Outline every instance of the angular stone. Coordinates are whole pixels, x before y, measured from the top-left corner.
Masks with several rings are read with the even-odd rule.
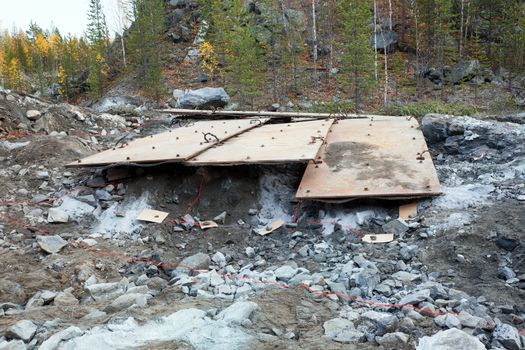
[[[383,225],[382,228],[384,232],[389,234],[400,235],[403,233],[407,232],[409,228],[408,224],[403,220],[401,219],[397,219],[392,221],[391,221]]]
[[[416,350],[484,350],[486,349],[479,339],[455,328],[444,331],[440,331],[432,336],[426,336],[420,339]]]
[[[77,305],[80,303],[79,302],[73,294],[65,292],[61,292],[59,293],[58,293],[54,300],[54,305],[57,306],[70,306]]]
[[[380,312],[375,311],[371,310],[373,311],[368,311],[362,314],[361,317],[363,320],[367,320],[372,322],[376,327],[376,334],[381,336],[385,334],[394,330],[397,325],[398,321],[397,317],[390,313]]]
[[[137,305],[143,307],[147,305],[148,299],[152,297],[147,294],[132,293],[126,294],[121,296],[116,299],[108,306],[103,310],[106,312],[112,313],[120,311],[128,308],[134,305]]]
[[[61,251],[68,243],[58,235],[54,235],[56,236],[37,236],[37,243],[41,249],[47,253],[51,254],[55,254]]]
[[[67,223],[69,220],[69,215],[64,211],[58,208],[50,208],[48,211],[48,217],[47,219],[49,223]]]
[[[409,337],[407,334],[400,332],[396,332],[392,333],[388,333],[382,336],[378,337],[376,337],[376,342],[377,340],[378,344],[393,349],[402,348],[408,343]]]
[[[428,289],[424,289],[408,295],[402,298],[399,302],[399,304],[403,304],[416,305],[423,301],[430,299],[430,290]]]
[[[216,252],[212,257],[211,260],[221,268],[223,268],[225,265],[226,267],[226,258],[224,254],[220,252]]]
[[[332,340],[336,342],[348,344],[349,343],[358,343],[363,341],[365,334],[355,329],[354,325],[351,321],[341,318],[337,318],[326,321],[323,325],[324,334]]]
[[[198,270],[208,270],[210,263],[210,257],[206,254],[202,253],[198,253],[194,255],[186,258],[185,258],[176,269],[177,273],[185,273],[189,274]]]
[[[443,328],[447,327],[448,328],[456,328],[461,329],[461,322],[458,317],[455,316],[450,314],[445,314],[447,315],[440,315],[435,318],[434,319],[435,324]]]
[[[196,90],[190,90],[186,92],[178,97],[177,106],[178,108],[201,109],[205,109],[213,107],[217,108],[221,108],[227,105],[230,100],[229,96],[223,88],[211,88],[207,87]]]
[[[26,350],[27,348],[25,343],[21,340],[15,340],[8,342],[2,343],[1,339],[0,342],[0,349],[3,350]]]
[[[20,339],[25,342],[29,342],[33,337],[36,333],[37,327],[32,321],[28,320],[21,320],[12,326],[8,329],[6,335],[9,337],[16,339]]]
[[[258,307],[256,303],[248,301],[240,301],[233,304],[219,313],[216,317],[217,320],[221,320],[229,324],[237,325],[241,325],[244,321],[249,319],[253,313]]]
[[[392,275],[392,279],[393,278],[402,282],[407,283],[415,281],[420,278],[420,275],[415,274],[404,271],[398,271]]]
[[[284,281],[288,281],[293,278],[296,274],[297,273],[297,269],[295,269],[288,265],[283,265],[285,266],[280,267],[274,271],[277,278],[278,279]]]
[[[41,116],[41,112],[37,110],[28,110],[26,113],[27,118],[33,121],[34,121],[38,120]]]
[[[505,324],[501,324],[496,327],[492,333],[494,340],[498,341],[502,345],[509,350],[517,350],[521,349],[521,340],[517,329],[509,325]]]
[[[90,285],[85,286],[84,290],[89,293],[92,298],[97,301],[102,301],[111,300],[116,298],[122,295],[124,291],[120,283],[114,282],[116,283],[102,283]]]
[[[65,341],[77,337],[81,336],[83,333],[78,327],[72,326],[55,334],[50,337],[42,343],[38,350],[53,350],[57,349],[61,341]]]

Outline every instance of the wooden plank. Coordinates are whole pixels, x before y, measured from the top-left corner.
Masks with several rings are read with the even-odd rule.
[[[158,112],[174,114],[182,117],[196,117],[219,118],[230,117],[228,118],[241,117],[253,117],[276,118],[283,118],[287,117],[296,118],[304,118],[325,119],[329,118],[356,119],[365,119],[371,117],[375,117],[375,115],[370,115],[346,113],[320,113],[298,112],[280,112],[258,111],[235,111],[213,110],[203,110],[181,109],[163,109]]]
[[[283,220],[277,220],[269,226],[265,228],[255,230],[256,233],[262,236],[265,236],[273,232],[282,227],[285,223]]]
[[[411,220],[417,217],[417,202],[413,202],[408,204],[402,205],[399,208],[399,218],[405,220]]]
[[[333,119],[293,123],[265,125],[227,140],[221,144],[217,145],[186,162],[190,165],[223,165],[259,163],[304,162],[315,159],[332,123]]]
[[[331,199],[373,197],[377,198],[400,197],[422,197],[438,195],[441,191],[439,181],[431,157],[428,153],[427,146],[417,121],[413,118],[380,116],[367,119],[341,120],[333,124],[326,141],[322,146],[316,163],[310,161],[297,192],[297,199]]]
[[[386,243],[390,242],[394,240],[394,235],[392,234],[380,234],[374,235],[376,234],[370,234],[372,235],[367,235],[363,236],[362,241],[366,243]]]
[[[167,161],[182,161],[193,157],[221,142],[246,131],[266,123],[268,119],[252,119],[201,121],[170,130],[166,132],[134,140],[128,143],[69,164],[68,167],[77,167],[96,166],[112,164],[145,163],[155,163]]]
[[[169,213],[164,212],[150,209],[145,209],[138,215],[137,220],[156,223],[161,223],[166,219],[169,214]]]

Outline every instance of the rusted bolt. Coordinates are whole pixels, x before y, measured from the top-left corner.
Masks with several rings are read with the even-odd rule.
[[[79,164],[80,163],[83,162],[79,159],[77,160]]]
[[[366,187],[365,186],[364,191],[369,191],[368,187]]]
[[[126,156],[126,160],[130,160],[130,159],[129,155],[127,158]]]
[[[152,149],[155,149],[155,146],[152,146]]]
[[[310,190],[306,190],[306,193],[310,193]]]

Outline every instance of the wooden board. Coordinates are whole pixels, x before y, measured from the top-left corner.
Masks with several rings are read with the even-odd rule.
[[[282,227],[285,223],[283,220],[277,220],[269,226],[265,228],[255,230],[256,233],[262,236],[265,236],[273,232]]]
[[[299,162],[306,162],[315,159],[334,119],[292,123],[265,125],[234,137],[221,144],[216,145],[212,148],[189,160],[186,164],[193,165],[222,165],[258,163]]]
[[[388,243],[394,240],[394,235],[392,234],[380,234],[376,235],[372,234],[371,235],[367,235],[363,236],[362,241],[366,243],[373,243],[371,244],[378,243]]]
[[[137,220],[156,223],[161,223],[166,219],[169,214],[169,213],[164,212],[150,209],[145,209],[138,215]]]
[[[441,193],[439,181],[431,157],[428,152],[426,143],[415,118],[377,116],[368,119],[341,120],[333,124],[326,141],[321,148],[318,158],[318,164],[312,161],[307,167],[297,193],[297,199],[331,199],[372,197],[376,198],[399,197],[424,197],[437,195]]]
[[[195,156],[217,144],[234,136],[264,124],[268,119],[255,119],[204,121],[195,122],[189,125],[173,129],[166,132],[134,140],[128,144],[120,145],[115,148],[99,153],[66,165],[72,167],[81,167],[133,163],[155,163],[167,161],[183,161]]]
[[[411,220],[417,217],[417,202],[407,204],[399,206],[399,218],[405,220]]]

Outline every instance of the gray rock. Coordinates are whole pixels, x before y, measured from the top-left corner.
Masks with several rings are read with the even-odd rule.
[[[215,221],[220,224],[225,224],[226,219],[227,215],[227,213],[228,212],[224,211],[213,219]]]
[[[185,230],[190,230],[195,226],[196,222],[194,218],[190,214],[186,214],[183,218],[182,216],[182,220],[180,224]]]
[[[497,326],[494,330],[492,334],[493,335],[493,339],[497,341],[508,350],[517,350],[521,349],[521,340],[517,329],[509,325],[505,324],[502,324]]]
[[[78,299],[72,294],[67,292],[61,292],[56,295],[56,296],[53,303],[55,306],[63,307],[64,306],[71,306],[78,305],[79,303]]]
[[[284,281],[288,281],[296,275],[297,271],[297,269],[295,269],[288,265],[283,265],[285,266],[280,267],[274,271],[277,278],[278,279]]]
[[[434,144],[444,142],[448,135],[448,129],[449,125],[448,116],[439,114],[428,114],[424,116],[421,122],[421,129],[423,133],[425,138],[430,144]]]
[[[106,312],[112,313],[124,310],[134,305],[142,307],[146,306],[148,299],[152,297],[149,294],[132,293],[126,294],[121,296],[116,299],[108,306],[103,310]]]
[[[3,343],[0,340],[0,349],[3,350],[25,350],[27,349],[26,345],[23,341],[19,340],[14,340],[9,342]]]
[[[219,252],[217,252],[212,256],[211,260],[221,268],[225,267],[227,262],[226,259],[226,258],[223,253]]]
[[[405,246],[400,249],[400,254],[403,259],[404,260],[406,261],[410,260],[416,256],[418,251],[418,246],[414,245],[407,245],[409,246]]]
[[[366,263],[360,263],[360,270],[352,274],[351,278],[359,288],[360,288],[366,293],[370,295],[380,281],[380,273],[378,269],[375,264],[367,261]]]
[[[432,336],[426,336],[420,339],[416,350],[484,350],[486,349],[482,342],[477,338],[455,328],[444,331],[440,331]]]
[[[37,236],[37,243],[41,249],[47,253],[51,254],[55,254],[61,251],[68,243],[58,235],[54,235],[56,236]]]
[[[401,219],[397,219],[389,222],[383,225],[382,228],[384,232],[389,234],[400,235],[408,231],[409,227],[407,223],[403,220]]]
[[[48,171],[37,171],[36,174],[37,179],[44,180],[49,180],[50,176]]]
[[[48,211],[48,217],[47,219],[49,223],[67,223],[69,220],[69,215],[64,211],[58,208],[50,208]]]
[[[461,322],[458,317],[455,316],[450,314],[445,314],[447,315],[440,315],[434,318],[434,321],[437,326],[444,328],[456,328],[461,329]]]
[[[60,342],[69,340],[73,338],[81,336],[83,333],[78,327],[72,326],[55,334],[50,337],[42,343],[38,350],[55,350],[59,347]]]
[[[503,278],[501,279],[507,280],[512,279],[516,277],[516,275],[512,269],[507,266],[503,266],[505,267],[501,267],[498,271],[498,277]]]
[[[248,257],[253,258],[255,256],[255,252],[254,248],[250,247],[248,247],[245,249],[245,253]]]
[[[21,320],[12,326],[8,329],[6,335],[9,337],[16,339],[20,339],[24,341],[24,342],[28,342],[32,339],[35,334],[37,330],[37,326],[33,322],[29,320]]]
[[[475,77],[478,73],[480,68],[478,60],[469,60],[471,61],[460,62],[456,63],[451,69],[449,73],[445,75],[445,79],[452,84],[457,84],[463,82],[468,81]]]
[[[420,275],[415,274],[404,271],[398,271],[392,275],[392,279],[393,278],[399,281],[406,283],[412,282],[418,280],[420,277]]]
[[[375,333],[380,336],[395,330],[398,322],[398,318],[392,314],[383,312],[372,311],[368,311],[361,315],[361,319],[369,321],[374,324],[375,328]]]
[[[474,316],[464,311],[461,311],[457,316],[462,326],[471,328],[484,327],[485,327],[487,323],[484,319],[480,317]]]
[[[217,320],[221,320],[229,324],[237,325],[241,325],[245,320],[249,320],[254,311],[257,310],[258,306],[256,303],[248,301],[240,301],[233,304],[219,313],[216,317]]]
[[[399,304],[417,305],[418,304],[423,301],[431,299],[430,298],[430,290],[428,289],[424,289],[408,295],[399,300]]]
[[[98,189],[95,193],[95,198],[102,201],[111,201],[113,198],[113,196],[108,192],[106,190]]]
[[[408,343],[409,337],[407,334],[400,332],[395,332],[393,333],[388,333],[382,336],[376,337],[376,340],[378,344],[383,346],[385,347],[397,349],[398,348],[402,348]]]
[[[112,300],[124,294],[124,291],[120,283],[100,283],[98,284],[94,284],[85,286],[84,289],[94,300],[99,301],[103,301]]]
[[[351,321],[341,318],[337,318],[326,321],[323,325],[324,331],[325,336],[336,342],[343,343],[358,343],[363,341],[365,337],[364,333],[355,329],[354,325]]]
[[[370,38],[370,44],[373,48],[375,46],[378,50],[383,51],[390,53],[394,51],[398,43],[398,36],[396,32],[388,30],[377,31],[379,32],[376,35],[372,34]],[[374,41],[377,43],[374,45]]]
[[[227,105],[230,100],[229,96],[223,88],[204,88],[196,90],[190,90],[179,97],[177,103],[178,108],[197,109],[221,108]]]
[[[26,113],[27,118],[30,120],[34,121],[38,120],[41,116],[41,112],[37,110],[28,110]]]
[[[208,270],[210,263],[210,259],[208,255],[203,253],[198,253],[194,255],[186,258],[185,258],[175,270],[178,273],[185,273],[190,274],[196,270]]]

